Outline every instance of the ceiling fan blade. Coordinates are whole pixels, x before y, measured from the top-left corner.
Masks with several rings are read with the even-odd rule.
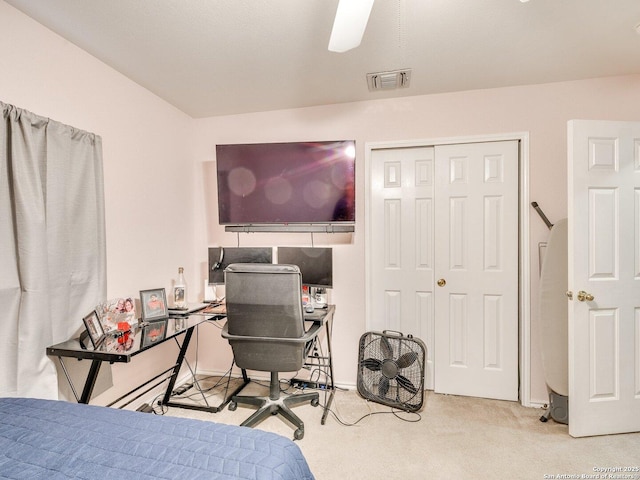
[[[360,45],[369,17],[373,4],[373,0],[339,0],[338,6],[330,39],[328,49],[330,51],[341,53],[352,49]]]

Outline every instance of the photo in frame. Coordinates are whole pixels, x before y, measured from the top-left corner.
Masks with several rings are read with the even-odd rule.
[[[104,330],[97,313],[94,309],[93,311],[84,317],[83,320],[85,327],[87,331],[92,344],[95,349],[103,342],[105,338],[105,334]]]
[[[120,298],[114,298],[103,302],[95,306],[99,316],[104,330],[106,334],[118,330],[118,323],[126,322],[133,327],[138,323],[138,318],[136,312],[136,301],[131,297],[124,297]]]
[[[158,320],[168,318],[168,309],[166,299],[166,293],[164,288],[145,290],[140,291],[141,315],[142,321]]]

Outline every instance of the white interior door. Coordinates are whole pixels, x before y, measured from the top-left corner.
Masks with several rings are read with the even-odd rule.
[[[396,330],[422,339],[427,347],[426,388],[446,393],[518,400],[518,141],[444,146],[383,149],[372,150],[370,188],[369,270],[370,274],[368,330]],[[445,287],[435,287],[435,278],[444,277],[448,282]],[[442,159],[436,167],[437,156]]]
[[[425,387],[432,390],[434,377],[433,362],[434,341],[433,328],[433,279],[434,151],[433,146],[409,148],[373,150],[371,165],[371,224],[370,235],[371,253],[370,265],[371,279],[368,329],[373,331],[394,330],[419,338],[424,342],[427,349],[425,372]]]
[[[569,288],[573,293],[573,300],[569,302],[569,431],[572,436],[583,436],[640,431],[640,123],[593,121],[570,121],[568,132],[568,204]]]
[[[436,171],[436,216],[435,268],[437,280],[435,310],[435,388],[436,392],[509,400],[518,400],[518,343],[519,339],[518,288],[518,141],[438,146],[435,151]]]

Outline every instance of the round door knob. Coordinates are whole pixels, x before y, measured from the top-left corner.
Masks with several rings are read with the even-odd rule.
[[[594,300],[594,296],[591,294],[581,290],[582,291],[579,291],[577,295],[577,299],[582,302],[587,301],[589,302]]]
[[[566,291],[565,296],[566,294],[566,296],[569,300],[573,300],[573,292],[571,291]]]
[[[441,278],[437,281],[437,285],[440,287],[444,287],[446,284],[446,280]]]

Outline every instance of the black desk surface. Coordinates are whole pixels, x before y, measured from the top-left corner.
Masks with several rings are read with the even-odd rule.
[[[46,348],[47,355],[123,363],[130,362],[132,357],[181,334],[201,323],[212,320],[221,320],[225,319],[224,313],[204,315],[200,314],[178,317],[173,317],[163,320],[158,320],[133,327],[127,339],[108,334],[105,340],[95,349],[89,344],[85,349],[78,339],[71,339]],[[335,310],[335,305],[330,305],[326,308],[316,309],[310,313],[304,312],[305,321],[319,322],[323,323],[331,318]]]
[[[196,314],[187,316],[155,321],[133,327],[127,339],[108,334],[104,342],[94,349],[90,344],[84,348],[78,339],[72,339],[46,348],[47,355],[114,362],[130,362],[132,357],[181,334],[201,323],[211,320],[223,319],[225,316],[215,315],[203,315]]]
[[[335,305],[329,305],[324,308],[317,308],[312,312],[304,312],[304,317],[305,321],[319,322],[323,323],[327,320],[331,318],[330,315],[334,315],[333,314],[335,310]]]

